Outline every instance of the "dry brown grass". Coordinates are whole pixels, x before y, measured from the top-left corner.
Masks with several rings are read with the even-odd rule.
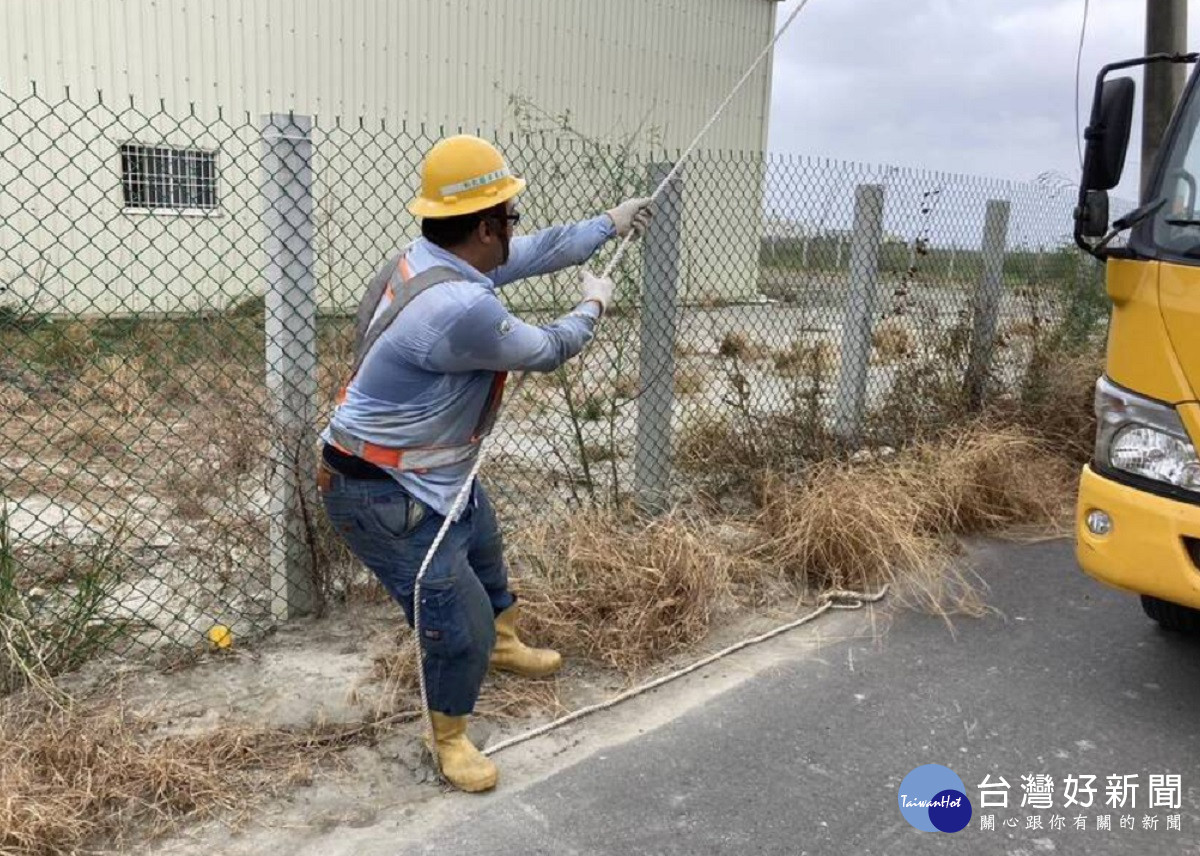
[[[715,471],[736,471],[749,462],[754,462],[757,456],[751,447],[747,436],[732,429],[731,420],[716,415],[706,414],[694,418],[686,423],[677,440],[675,463],[685,472],[703,474]]]
[[[610,461],[624,457],[624,452],[620,447],[614,444],[606,443],[587,443],[582,447],[583,455],[589,463],[601,463]]]
[[[980,614],[985,608],[976,576],[957,559],[957,536],[994,532],[1018,525],[1053,526],[1070,506],[1071,469],[1042,441],[1020,428],[973,425],[950,432],[885,460],[874,458],[862,464],[827,460],[787,476],[764,468],[752,485],[760,511],[743,524],[702,525],[677,515],[650,523],[610,515],[580,514],[518,531],[509,553],[520,572],[534,639],[631,673],[672,652],[690,647],[707,633],[715,614],[732,602],[760,604],[786,593],[810,597],[830,589],[872,591],[891,583],[902,602],[937,615]],[[728,439],[718,425],[711,441]]]
[[[692,341],[679,335],[674,343],[673,352],[677,358],[693,356],[712,356],[713,352],[712,347],[706,343],[703,344]]]
[[[0,379],[0,411],[11,414],[23,411],[32,404],[33,400],[25,390],[6,379]]]
[[[910,356],[916,351],[912,333],[903,319],[894,317],[886,320],[875,329],[872,335],[873,353],[874,361],[878,364],[890,364]]]
[[[47,364],[69,368],[76,368],[95,356],[97,349],[90,322],[75,320],[56,321],[47,326],[44,335],[24,338],[17,349],[28,362],[38,357]]]
[[[824,340],[813,343],[794,341],[786,348],[776,353],[773,358],[775,369],[781,376],[826,379],[831,378],[840,361],[839,352],[833,343]]]
[[[754,554],[806,592],[828,589],[875,590],[885,583],[897,584],[901,581],[916,578],[927,588],[926,577],[936,580],[950,567],[946,543],[921,527],[921,520],[929,511],[931,497],[914,493],[892,467],[855,467],[843,464],[829,464],[818,467],[801,487],[789,487],[778,482],[767,487],[765,504],[758,524],[764,538]]]
[[[538,715],[556,715],[566,711],[558,696],[558,679],[530,680],[493,672],[485,680],[476,709],[476,715],[501,720]],[[368,680],[379,685],[376,717],[385,717],[398,710],[408,710],[420,706],[416,648],[411,632],[404,627],[374,658],[374,666]]]
[[[1003,327],[1001,333],[1002,337],[1007,338],[1036,338],[1042,333],[1042,326],[1034,321],[1029,319],[1018,319],[1010,322]]]
[[[99,403],[123,417],[130,417],[140,413],[150,404],[150,389],[146,379],[146,367],[142,357],[111,354],[100,357],[86,365],[70,393],[70,398],[81,405]]]
[[[640,382],[637,374],[622,374],[615,379],[613,383],[613,393],[614,397],[624,399],[633,399],[639,394],[640,388]]]
[[[775,413],[737,417],[728,417],[703,414],[686,423],[679,434],[674,459],[680,469],[703,482],[707,491],[715,495],[724,495],[732,489],[750,489],[755,492],[765,476],[793,473],[813,461],[828,457],[836,452],[837,442],[828,432],[818,411],[810,411],[799,405],[792,414]]]
[[[857,465],[835,462],[821,464],[809,471],[799,488],[778,480],[765,485],[763,508],[758,524],[765,538],[753,553],[807,591],[834,588],[874,590],[886,582],[896,587],[902,598],[920,608],[938,613],[978,614],[983,605],[969,572],[953,561],[955,536],[993,532],[1017,525],[1054,526],[1070,508],[1071,467],[1037,438],[1019,428],[978,425],[957,429],[902,453],[893,460]]]
[[[216,506],[234,505],[233,498],[248,488],[247,478],[263,474],[270,435],[270,422],[260,380],[240,363],[221,361],[210,363],[188,380],[187,389],[194,403],[185,417],[171,426],[169,441],[163,451],[176,446],[185,451],[170,456],[163,466],[163,491],[173,502],[178,513],[189,520],[210,516]]]
[[[47,493],[59,498],[82,493],[97,503],[128,502],[127,497],[113,497],[105,482],[111,475],[144,474],[146,491],[162,499],[175,500],[184,517],[207,517],[206,500],[222,495],[223,487],[262,467],[265,399],[260,359],[245,344],[253,330],[222,330],[220,322],[205,325],[114,319],[110,321],[52,323],[19,340],[14,387],[31,396],[39,406],[27,406],[28,417],[7,422],[2,433],[20,455],[47,466],[45,473],[24,462],[13,475],[23,491]]]
[[[1095,435],[1094,392],[1096,379],[1104,372],[1104,354],[1098,347],[1076,352],[1066,352],[1051,348],[1035,348],[1018,398],[997,404],[992,419],[1018,424],[1045,440],[1056,452],[1074,463],[1081,464],[1091,456]]]
[[[509,554],[522,575],[515,585],[524,602],[530,640],[631,673],[670,653],[689,647],[707,634],[715,613],[729,591],[731,556],[694,524],[672,515],[650,522],[622,519],[614,514],[592,512],[522,528],[511,541]]]
[[[977,424],[946,433],[941,438],[915,447],[904,455],[900,466],[912,468],[913,492],[924,489],[934,500],[923,525],[936,532],[970,535],[997,531],[1011,526],[1029,524],[1054,525],[1070,507],[1076,468],[1041,439],[1021,428]]]
[[[703,369],[692,366],[681,366],[676,369],[674,380],[675,392],[680,395],[693,395],[704,391],[707,384],[708,375]]]
[[[381,686],[375,714],[382,716],[409,703],[411,699],[419,697],[415,643],[410,630],[405,626],[374,655],[374,664],[368,680]]]
[[[557,679],[534,680],[493,672],[487,678],[475,711],[478,716],[500,721],[520,719],[535,716],[555,717],[568,712],[560,699]]]
[[[160,835],[183,821],[203,818],[219,812],[244,812],[259,800],[287,787],[310,782],[315,768],[330,757],[331,751],[370,734],[370,726],[298,732],[225,727],[195,736],[159,736],[148,718],[138,716],[118,700],[84,703],[62,703],[25,695],[6,699],[0,714],[0,852],[38,856],[60,856],[102,845],[123,851],[132,840]]]
[[[749,361],[761,359],[769,353],[769,349],[753,340],[741,331],[729,331],[722,338],[718,346],[717,353],[719,357],[732,358]]]
[[[527,383],[531,388],[550,391],[556,390],[561,386],[561,382],[558,372],[529,372]]]

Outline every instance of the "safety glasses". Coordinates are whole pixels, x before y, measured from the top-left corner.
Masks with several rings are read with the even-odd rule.
[[[486,215],[486,219],[491,222],[496,224],[507,223],[510,228],[519,224],[521,220],[521,215],[518,211],[513,213],[499,214],[491,213]]]

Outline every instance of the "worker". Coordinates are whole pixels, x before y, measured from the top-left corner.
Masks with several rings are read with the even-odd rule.
[[[515,281],[583,264],[609,239],[643,231],[653,215],[651,199],[633,198],[594,218],[513,238],[513,228],[521,219],[514,202],[527,183],[511,173],[498,149],[480,138],[460,134],[435,144],[423,162],[421,189],[407,209],[420,220],[422,237],[385,265],[373,281],[360,308],[357,364],[325,431],[318,480],[325,510],[335,530],[401,606],[410,625],[414,622],[414,583],[421,564],[451,508],[495,419],[508,371],[551,372],[582,351],[612,299],[613,282],[581,269],[579,300],[571,311],[541,328],[524,322],[506,309],[495,290]],[[497,781],[497,767],[467,738],[466,729],[488,666],[530,677],[551,676],[562,664],[558,652],[526,646],[518,634],[519,605],[510,589],[495,512],[482,484],[475,483],[422,578],[419,626],[434,754],[445,779],[469,793],[491,789]]]

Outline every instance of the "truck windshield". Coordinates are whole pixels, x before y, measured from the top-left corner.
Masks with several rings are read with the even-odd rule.
[[[1200,201],[1197,190],[1200,179],[1200,90],[1194,82],[1187,89],[1172,136],[1163,155],[1165,166],[1158,175],[1156,185],[1147,196],[1146,200],[1165,199],[1166,202],[1149,222],[1143,236],[1148,237],[1158,255],[1200,260]]]

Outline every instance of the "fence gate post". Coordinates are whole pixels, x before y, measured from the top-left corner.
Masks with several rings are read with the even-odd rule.
[[[317,599],[304,515],[314,511],[309,446],[315,410],[317,374],[316,347],[316,297],[311,117],[288,114],[269,114],[262,118],[262,194],[265,235],[265,332],[266,382],[271,416],[269,552],[273,615],[282,620],[314,611]]]
[[[977,286],[973,302],[974,321],[965,387],[968,405],[973,410],[981,409],[985,397],[988,375],[994,344],[1003,287],[1003,271],[1010,207],[1010,202],[1003,200],[989,200],[987,205],[982,247],[982,275]]]
[[[678,309],[677,289],[680,261],[683,202],[683,176],[682,171],[665,189],[657,204],[658,211],[644,239],[643,250],[644,285],[642,298],[640,348],[640,383],[634,463],[635,501],[642,511],[652,514],[664,511],[669,504],[672,469],[672,418],[674,406],[674,350]],[[668,162],[649,166],[649,186],[656,187],[665,179],[672,166]]]
[[[850,292],[843,323],[840,371],[835,416],[835,433],[846,443],[853,444],[859,440],[865,408],[865,395],[872,345],[874,309],[877,287],[884,203],[884,185],[861,185],[856,188],[854,222],[850,256]]]

